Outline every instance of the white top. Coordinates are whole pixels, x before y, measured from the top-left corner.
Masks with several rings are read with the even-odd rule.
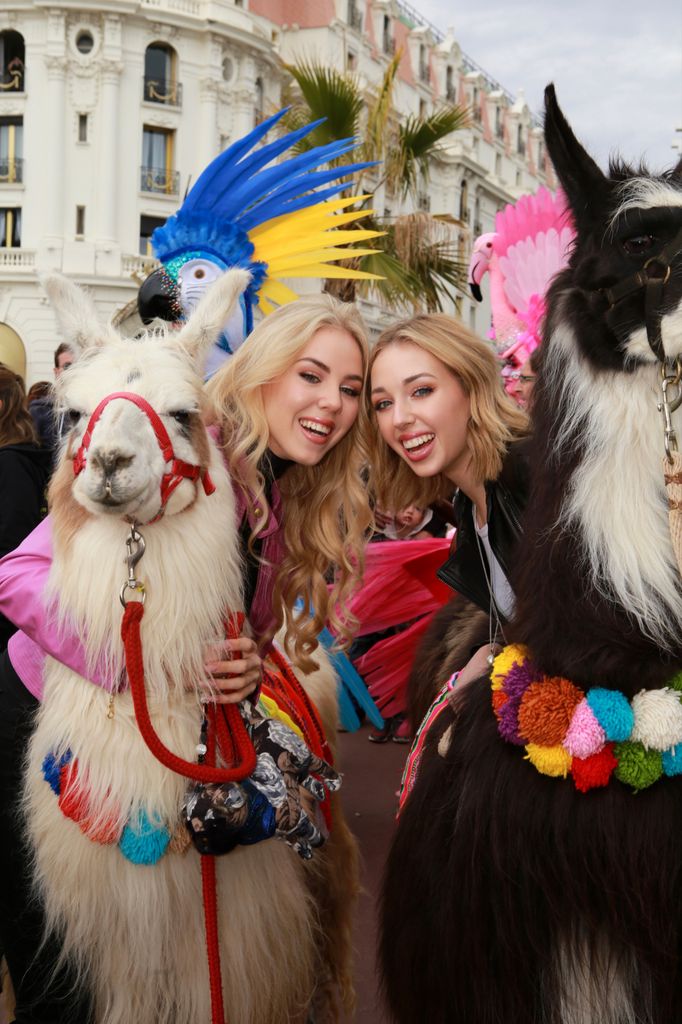
[[[497,609],[509,621],[515,609],[515,596],[507,578],[491,547],[488,534],[488,523],[481,527],[477,525],[475,505],[472,505],[472,510],[475,528],[486,555],[490,573],[490,584]]]

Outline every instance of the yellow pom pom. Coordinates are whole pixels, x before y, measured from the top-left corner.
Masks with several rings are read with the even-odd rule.
[[[540,746],[529,742],[526,746],[526,757],[540,773],[553,777],[567,777],[572,765],[572,756],[560,745],[549,747]]]
[[[491,673],[491,686],[494,691],[502,688],[507,673],[513,668],[514,664],[522,664],[528,657],[528,649],[525,645],[513,644],[507,646],[495,657]]]

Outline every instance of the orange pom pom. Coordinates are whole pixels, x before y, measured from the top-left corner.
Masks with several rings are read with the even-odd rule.
[[[584,696],[584,692],[566,679],[559,677],[549,677],[528,687],[521,701],[518,714],[519,728],[519,736],[528,742],[545,747],[550,747],[560,744],[565,736],[576,708]]]

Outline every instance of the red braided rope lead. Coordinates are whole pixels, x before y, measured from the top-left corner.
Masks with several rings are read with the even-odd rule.
[[[149,715],[144,684],[144,673],[141,642],[139,629],[144,607],[141,602],[131,601],[126,604],[121,631],[125,651],[126,665],[138,727],[148,748],[163,765],[176,773],[193,780],[205,783],[212,782],[216,783],[242,780],[252,773],[256,765],[256,753],[236,704],[221,705],[235,753],[236,764],[230,768],[223,768],[187,761],[176,755],[165,746],[154,729]],[[218,729],[218,736],[224,735],[222,724]]]
[[[140,633],[140,624],[144,611],[143,603],[130,601],[125,607],[121,631],[124,646],[127,672],[130,684],[136,718],[143,739],[154,756],[166,767],[178,774],[199,782],[220,782],[241,780],[252,773],[256,764],[256,753],[236,704],[207,707],[207,717],[213,727],[208,736],[206,763],[200,764],[186,761],[174,754],[163,743],[154,729],[149,714],[144,683],[144,671]],[[202,884],[211,1003],[212,1024],[226,1024],[224,1013],[217,914],[217,896],[215,862],[213,856],[201,856]],[[216,765],[218,747],[226,759],[237,761],[234,767],[220,769]]]

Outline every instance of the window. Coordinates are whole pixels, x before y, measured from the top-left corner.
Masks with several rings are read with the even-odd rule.
[[[262,122],[264,114],[264,88],[262,79],[260,76],[255,79],[255,98],[254,121],[254,128]]]
[[[461,184],[459,214],[459,218],[463,223],[468,223],[469,219],[468,202],[468,184],[466,180],[463,180]]]
[[[76,39],[76,48],[81,54],[86,55],[92,51],[94,46],[94,39],[92,33],[87,30],[82,30],[78,32]]]
[[[141,191],[156,192],[170,194],[177,194],[179,175],[173,170],[174,150],[174,131],[144,125],[143,132],[143,141],[141,179]]]
[[[503,139],[504,135],[504,127],[503,112],[501,107],[497,106],[495,109],[495,134],[498,139]]]
[[[426,47],[424,44],[420,44],[419,51],[419,78],[424,83],[429,83],[429,71]]]
[[[83,238],[85,233],[85,207],[80,205],[76,206],[76,225],[75,232],[76,238]]]
[[[517,151],[519,155],[525,155],[526,148],[523,133],[523,129],[522,125],[517,125]]]
[[[0,208],[0,248],[21,248],[21,208]]]
[[[349,50],[347,53],[347,57],[346,64],[347,70],[352,71],[356,70],[357,66],[357,56],[353,51]]]
[[[0,34],[0,94],[10,92],[24,92],[25,63],[25,49],[23,37],[17,31],[5,31]]]
[[[446,100],[451,103],[455,102],[454,70],[449,64],[446,69],[446,85],[445,89],[446,95]]]
[[[142,215],[140,221],[139,254],[145,256],[153,256],[151,241],[151,236],[154,230],[158,227],[162,227],[165,223],[165,218]]]
[[[419,99],[419,118],[425,118],[427,114],[427,102],[423,99]]]
[[[181,88],[177,81],[177,56],[175,50],[166,44],[158,43],[151,43],[145,51],[145,67],[143,99],[147,102],[151,102],[174,106],[181,106]]]
[[[78,143],[86,143],[88,140],[88,114],[78,114]]]
[[[0,119],[0,183],[14,184],[23,180],[23,117],[5,117]]]
[[[502,156],[498,153],[495,157],[495,174],[498,178],[502,178]]]

